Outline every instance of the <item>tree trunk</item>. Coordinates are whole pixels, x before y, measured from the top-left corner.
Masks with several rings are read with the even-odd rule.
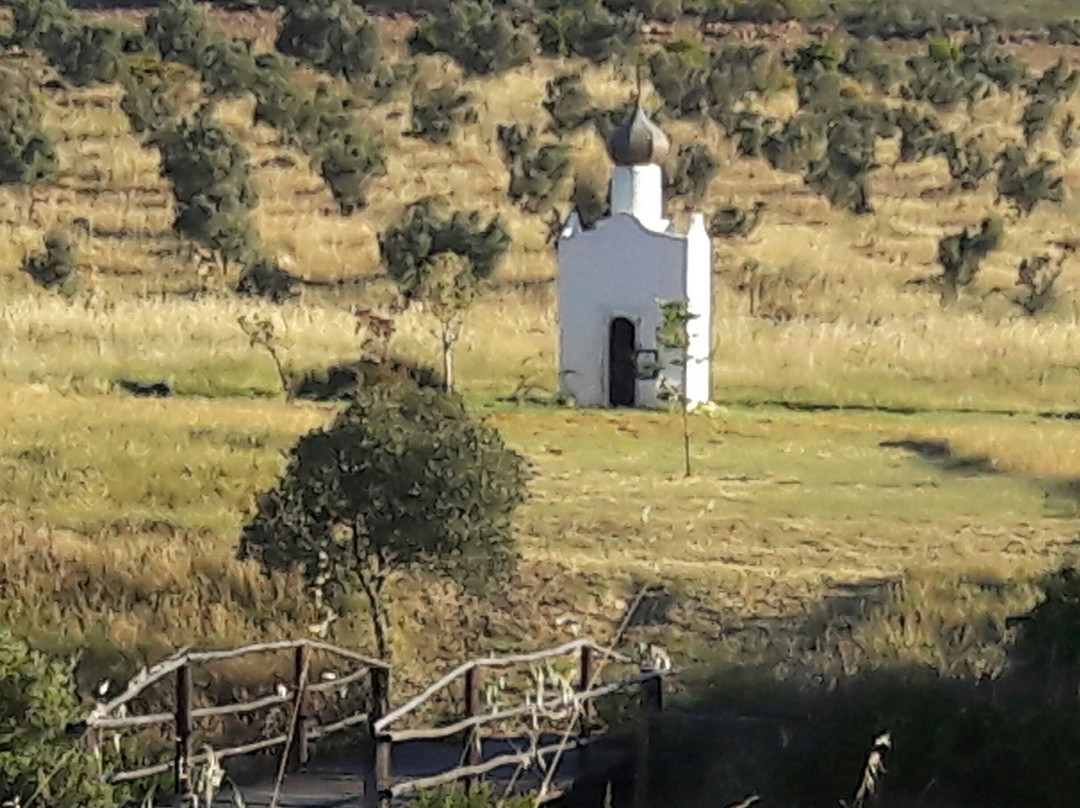
[[[441,337],[444,390],[448,393],[452,393],[454,388],[453,369],[453,349],[454,341],[449,324],[444,324]]]
[[[688,401],[685,390],[681,394],[680,399],[682,414],[683,438],[684,460],[684,477],[689,478],[692,474],[691,463],[690,440],[690,436],[688,416]],[[686,383],[684,375],[684,387]]]
[[[360,583],[369,604],[369,612],[372,622],[378,658],[390,662],[389,623],[386,605],[383,595],[383,589],[385,581],[383,576],[376,574],[374,582],[364,575],[360,575]]]

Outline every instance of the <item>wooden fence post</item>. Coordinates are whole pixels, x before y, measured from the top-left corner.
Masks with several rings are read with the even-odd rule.
[[[592,687],[594,671],[593,649],[588,645],[581,647],[579,674],[578,692],[586,692]],[[583,740],[589,737],[591,730],[590,723],[594,712],[592,700],[583,700],[581,704],[580,729],[580,736]]]
[[[371,672],[372,703],[370,713],[370,719],[374,748],[373,770],[378,804],[379,808],[389,808],[391,800],[391,760],[392,742],[386,733],[375,730],[375,723],[390,712],[389,669],[381,667],[372,667]]]
[[[177,795],[186,796],[190,793],[190,762],[192,754],[192,703],[192,690],[189,663],[185,661],[177,670],[175,704],[176,747],[174,762],[174,790]]]
[[[466,718],[473,718],[481,713],[483,670],[477,667],[471,667],[465,672],[464,687],[464,710]],[[478,727],[475,726],[466,731],[466,765],[470,766],[477,765],[482,762],[482,745]],[[477,781],[476,777],[471,776],[464,779],[467,793],[473,789]]]
[[[292,730],[294,742],[294,751],[290,763],[293,770],[306,766],[310,759],[310,752],[308,738],[308,712],[307,681],[309,677],[310,649],[305,641],[294,649],[294,689],[296,702],[295,721]]]

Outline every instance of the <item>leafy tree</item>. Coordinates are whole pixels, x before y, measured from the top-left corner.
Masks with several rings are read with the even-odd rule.
[[[601,218],[610,215],[610,202],[608,194],[603,190],[599,184],[589,177],[582,175],[576,175],[571,200],[572,208],[577,211],[583,227],[590,230]]]
[[[479,211],[456,212],[449,218],[438,214],[429,199],[414,204],[407,209],[400,224],[384,233],[380,238],[380,248],[383,262],[391,278],[402,287],[407,300],[411,298],[410,290],[421,290],[435,257],[443,253],[453,253],[465,258],[473,275],[480,281],[490,280],[510,245],[510,237],[498,216],[485,225],[481,224]]]
[[[990,252],[997,248],[1003,232],[1003,226],[1000,219],[989,217],[983,220],[978,231],[970,234],[967,228],[957,234],[949,235],[940,240],[938,248],[938,261],[943,271],[940,279],[942,286],[942,302],[955,300],[959,290],[973,282],[979,270],[981,262]]]
[[[1027,315],[1033,317],[1050,306],[1056,299],[1055,283],[1064,270],[1064,261],[1075,251],[1070,247],[1055,262],[1048,253],[1023,258],[1018,265],[1017,285],[1022,287],[1023,291],[1015,301]]]
[[[537,25],[541,49],[544,54],[567,57],[580,56],[596,63],[603,63],[637,45],[639,37],[638,16],[634,14],[614,15],[598,0],[584,0],[579,4],[561,6],[556,10],[541,16]]]
[[[826,197],[835,206],[847,209],[858,215],[870,213],[874,210],[869,201],[868,185],[871,174],[877,167],[876,159],[875,133],[871,125],[849,117],[842,117],[830,123],[823,157],[809,165],[806,176],[806,183]]]
[[[500,126],[498,128],[498,139],[510,173],[509,198],[522,206],[525,211],[535,213],[544,210],[558,194],[562,181],[569,174],[570,160],[567,148],[562,145],[540,145],[535,127]]]
[[[701,143],[681,144],[675,155],[672,166],[667,173],[666,191],[670,196],[684,198],[688,205],[693,206],[701,202],[704,198],[710,182],[719,170],[719,165],[706,144]]]
[[[63,293],[71,292],[76,280],[76,250],[65,232],[52,230],[45,236],[44,253],[30,253],[25,256],[22,263],[22,270],[26,272],[35,283],[47,289],[55,289]]]
[[[941,125],[936,117],[924,116],[911,107],[904,106],[896,116],[897,125],[901,133],[901,138],[899,160],[906,163],[918,161],[935,153],[942,142]]]
[[[1042,201],[1061,202],[1064,196],[1064,179],[1058,171],[1059,165],[1054,161],[1042,155],[1035,163],[1029,162],[1023,150],[1019,146],[1009,145],[997,156],[998,172],[997,192],[999,198],[1005,198],[1014,203],[1022,214],[1027,215]]]
[[[665,108],[672,116],[682,118],[699,118],[707,114],[710,108],[710,101],[706,79],[710,66],[709,51],[693,40],[681,39],[668,43],[650,56],[648,64],[653,87],[664,102]]]
[[[455,345],[460,338],[466,312],[481,291],[482,283],[473,270],[467,258],[453,252],[445,252],[432,257],[424,271],[413,273],[400,281],[409,297],[423,302],[425,310],[433,316],[438,323],[437,336],[439,340],[442,358],[442,375],[444,388],[448,393],[454,390],[454,374],[453,353]]]
[[[11,42],[25,48],[39,48],[42,38],[52,31],[57,30],[64,31],[76,27],[79,23],[78,17],[65,0],[16,0],[12,5],[12,27]]]
[[[249,216],[257,201],[246,150],[203,109],[192,121],[184,121],[153,136],[152,141],[160,150],[162,158],[162,174],[171,181],[178,205],[174,225],[178,232],[193,238],[218,252],[223,259],[243,262],[255,258],[257,241]]]
[[[592,100],[582,81],[580,74],[576,73],[562,74],[547,82],[545,99],[543,106],[553,120],[549,128],[561,136],[575,132],[589,123],[593,117]]]
[[[271,259],[264,256],[257,259],[245,267],[238,281],[235,291],[242,296],[264,298],[280,304],[300,295],[294,288],[300,283],[300,279],[283,268]]]
[[[146,19],[145,36],[156,48],[164,60],[179,62],[198,71],[208,92],[214,95],[234,96],[250,91],[256,80],[256,61],[249,42],[245,39],[228,37],[211,26],[205,7],[191,0],[166,0]]]
[[[106,807],[114,804],[113,790],[101,782],[92,759],[80,742],[64,733],[68,724],[77,720],[80,707],[75,695],[72,665],[48,658],[19,639],[5,626],[0,626],[0,792],[10,804],[30,806],[36,803],[54,808],[81,808],[89,805]]]
[[[690,359],[688,351],[690,343],[688,325],[697,316],[689,312],[687,300],[658,301],[661,318],[656,333],[656,340],[660,355],[657,377],[660,388],[660,400],[676,401],[681,414],[684,464],[684,478],[692,476],[691,457],[691,440],[688,415],[689,403],[685,388],[686,374]],[[666,371],[672,371],[676,377],[674,381]]]
[[[55,178],[57,169],[57,158],[53,139],[42,127],[42,112],[39,98],[30,87],[27,81],[14,71],[0,69],[0,185],[27,185],[41,183]]]
[[[213,40],[213,32],[205,6],[192,0],[164,0],[147,18],[145,24],[145,34],[164,60],[176,61],[194,68],[201,54]]]
[[[440,145],[449,143],[454,131],[458,126],[477,121],[477,114],[472,104],[472,97],[470,93],[460,91],[450,84],[427,88],[418,85],[413,89],[412,108],[412,127],[409,134]]]
[[[519,27],[515,26],[508,13],[496,9],[491,0],[457,0],[442,13],[430,15],[421,20],[409,41],[412,53],[446,53],[459,63],[468,75],[490,75],[528,62],[534,49],[533,41]]]
[[[372,180],[387,173],[382,143],[353,120],[348,128],[335,131],[320,145],[315,157],[320,174],[327,183],[342,215],[350,215],[366,207],[368,188]]]
[[[375,70],[381,60],[381,38],[377,22],[352,0],[287,0],[276,43],[277,51],[308,63],[332,75],[342,76],[350,80],[361,78]]]
[[[197,113],[202,105],[197,75],[189,68],[174,62],[164,62],[157,58],[138,56],[123,60],[119,68],[119,78],[124,90],[120,103],[121,110],[127,115],[133,132],[139,135],[151,135],[169,128],[182,119],[189,118]]]
[[[515,556],[510,516],[525,497],[525,460],[505,446],[497,430],[469,419],[457,397],[401,380],[361,390],[331,425],[303,436],[292,451],[285,474],[274,488],[259,498],[258,512],[242,533],[238,557],[257,559],[267,570],[299,570],[313,590],[338,599],[358,586],[367,598],[378,654],[389,659],[391,639],[386,586],[393,575],[422,570],[445,575],[466,586],[480,588],[502,578],[512,569]]]
[[[993,160],[982,147],[982,139],[977,134],[960,144],[953,132],[938,138],[938,152],[944,155],[955,186],[962,190],[969,191],[977,189],[993,170]]]

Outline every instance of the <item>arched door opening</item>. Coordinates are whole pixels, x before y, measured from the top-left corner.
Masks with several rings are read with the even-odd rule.
[[[608,394],[609,404],[614,407],[633,407],[636,402],[637,371],[636,366],[636,329],[634,323],[624,317],[617,317],[611,321],[609,329],[608,373]]]

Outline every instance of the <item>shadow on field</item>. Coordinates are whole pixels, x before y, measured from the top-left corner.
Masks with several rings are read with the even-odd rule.
[[[765,808],[834,808],[841,800],[853,805],[873,741],[887,730],[891,740],[875,806],[972,808],[991,805],[1001,808],[1075,806],[1080,780],[1075,750],[1080,748],[1080,575],[1065,567],[1039,581],[1015,583],[956,581],[925,585],[890,581],[864,582],[822,602],[820,611],[799,626],[772,625],[772,645],[762,653],[738,653],[700,677],[683,676],[687,696],[650,720],[646,799],[634,805],[715,808],[753,804]],[[1042,600],[1033,610],[1010,618],[1008,608],[1025,585]],[[615,778],[643,782],[629,761]],[[615,805],[629,805],[624,787],[614,791]],[[957,613],[959,602],[971,607],[964,616]]]
[[[948,471],[961,474],[999,474],[991,459],[985,455],[957,455],[946,440],[919,440],[907,439],[881,441],[878,445],[882,448],[899,448],[913,453],[923,460],[933,463]]]

